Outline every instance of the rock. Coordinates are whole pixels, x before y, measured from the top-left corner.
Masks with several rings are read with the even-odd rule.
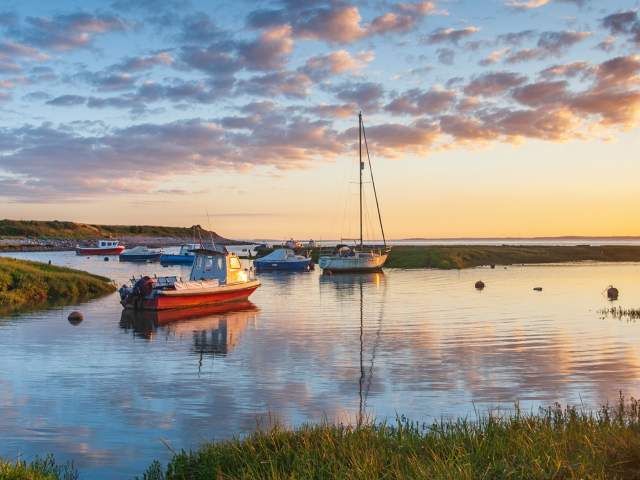
[[[495,269],[495,264],[491,264],[490,267],[491,269]]]
[[[479,280],[475,283],[475,287],[477,290],[481,290],[485,288],[485,284],[484,282]]]
[[[74,326],[79,324],[83,321],[83,317],[82,313],[77,311],[72,311],[68,316],[68,320],[70,324],[74,325]]]
[[[533,290],[539,292],[543,291],[543,288],[541,287],[534,287]]]
[[[607,289],[607,296],[609,300],[614,301],[612,300],[617,300],[619,295],[619,290],[613,286],[609,286]]]

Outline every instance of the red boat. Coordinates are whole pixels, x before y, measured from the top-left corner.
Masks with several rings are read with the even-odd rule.
[[[115,240],[99,240],[96,246],[90,247],[76,246],[76,255],[119,255],[125,248],[124,246],[119,244],[119,241]]]
[[[255,279],[253,269],[243,269],[238,257],[232,253],[211,249],[200,249],[192,251],[195,255],[189,281],[179,280],[175,277],[143,277],[131,280],[131,286],[123,285],[119,291],[121,299],[121,303],[125,309],[158,311],[162,310],[195,308],[204,306],[246,301],[251,294],[260,286],[260,282]]]

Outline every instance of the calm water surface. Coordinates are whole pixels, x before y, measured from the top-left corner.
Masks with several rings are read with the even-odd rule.
[[[626,395],[640,395],[640,324],[600,317],[598,310],[608,305],[602,291],[612,282],[622,291],[618,305],[640,308],[640,264],[585,264],[579,265],[515,267],[458,271],[389,270],[383,275],[322,277],[319,273],[260,276],[263,285],[251,298],[253,305],[239,311],[210,314],[184,320],[122,315],[116,294],[85,304],[0,318],[0,457],[27,458],[52,451],[59,460],[75,459],[83,478],[125,478],[140,474],[153,459],[168,460],[171,448],[192,448],[206,440],[226,438],[247,432],[274,416],[289,425],[322,420],[353,421],[361,410],[382,420],[402,413],[413,419],[428,421],[444,417],[475,416],[475,411],[512,407],[517,400],[528,411],[557,402],[596,407],[617,397],[621,389]],[[152,273],[187,275],[189,270],[82,257],[67,252],[12,254],[17,257],[51,262],[109,276],[122,283],[133,274]],[[86,320],[72,327],[66,318],[70,310],[82,310]],[[480,278],[488,284],[486,290],[477,293],[472,285]],[[545,287],[542,293],[531,291],[535,286]]]

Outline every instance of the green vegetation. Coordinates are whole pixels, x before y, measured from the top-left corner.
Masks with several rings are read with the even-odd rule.
[[[103,277],[76,270],[40,263],[7,258],[0,258],[0,311],[13,310],[43,306],[51,304],[69,303],[91,299],[114,291],[115,287],[108,278]]]
[[[403,246],[393,247],[385,267],[394,268],[425,268],[458,269],[489,265],[536,264],[545,263],[560,263],[584,261],[616,262],[635,261],[640,261],[640,246],[505,246]]]
[[[369,424],[358,427],[325,425],[305,426],[293,431],[278,428],[253,434],[244,439],[206,444],[196,451],[177,453],[165,468],[155,461],[143,476],[145,480],[193,479],[368,479],[377,478],[400,479],[511,479],[589,478],[593,479],[640,478],[640,406],[633,400],[629,404],[603,409],[593,414],[582,413],[574,408],[563,409],[556,407],[544,410],[538,415],[523,415],[518,412],[507,418],[489,416],[477,422],[461,420],[424,426],[399,419],[394,426]]]
[[[56,464],[54,457],[50,455],[42,459],[37,457],[32,463],[27,463],[23,461],[18,461],[11,463],[0,460],[0,480],[75,480],[79,477],[77,471],[72,463],[61,465]]]
[[[278,427],[256,432],[244,438],[205,444],[195,451],[176,453],[166,466],[155,460],[141,477],[145,480],[255,479],[450,479],[640,479],[640,404],[634,399],[626,403],[622,397],[618,405],[587,414],[573,407],[562,408],[557,405],[534,414],[523,414],[517,407],[511,416],[486,416],[477,421],[463,419],[425,424],[418,424],[399,417],[394,424],[367,422],[354,426],[324,424],[303,426],[293,431]],[[0,480],[26,479],[39,480],[75,480],[78,476],[73,464],[57,465],[52,456],[28,464],[23,462],[7,463],[0,461]]]
[[[45,239],[88,239],[135,236],[162,237],[189,239],[193,238],[194,226],[199,229],[203,238],[213,234],[214,239],[221,238],[214,232],[209,232],[196,225],[189,228],[181,227],[151,226],[98,225],[60,221],[34,221],[12,220],[0,220],[0,237],[23,237]]]

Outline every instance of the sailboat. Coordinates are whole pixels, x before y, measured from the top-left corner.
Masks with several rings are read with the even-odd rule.
[[[333,255],[319,256],[319,267],[326,273],[359,272],[372,272],[381,271],[387,259],[390,249],[386,243],[380,210],[371,164],[362,115],[361,111],[358,115],[359,163],[359,224],[360,230],[359,245],[353,249],[345,245],[340,246]],[[366,152],[370,175],[383,242],[383,248],[366,248],[363,242],[363,173],[365,166],[363,159],[363,138]]]

